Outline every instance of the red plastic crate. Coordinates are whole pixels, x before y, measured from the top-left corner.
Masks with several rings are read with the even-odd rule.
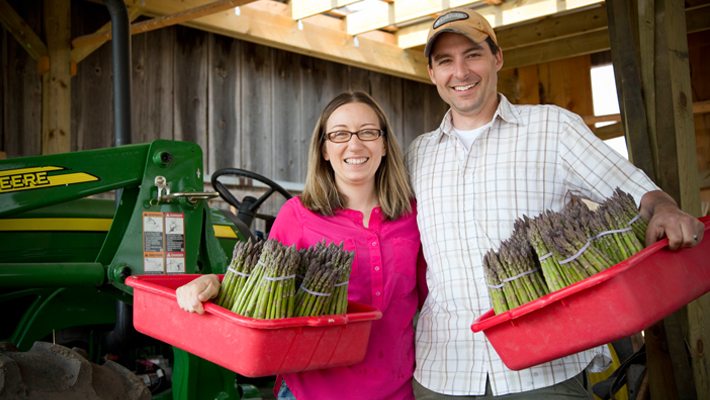
[[[125,283],[134,288],[133,304],[135,329],[139,331],[248,377],[257,377],[354,364],[364,360],[372,321],[382,318],[382,312],[373,306],[348,301],[348,314],[314,317],[304,317],[270,320],[246,318],[209,302],[204,304],[205,314],[188,313],[178,307],[174,290],[201,275],[167,276],[130,276]]]
[[[710,216],[701,219],[705,224],[704,239],[694,248],[673,251],[667,250],[667,239],[658,242],[617,265],[584,280],[509,311],[496,315],[490,310],[475,321],[471,328],[475,333],[482,330],[507,367],[513,370],[521,370],[617,340],[642,331],[710,290]]]

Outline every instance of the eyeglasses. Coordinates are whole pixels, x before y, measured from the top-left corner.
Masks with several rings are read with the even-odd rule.
[[[341,131],[330,132],[325,134],[325,138],[335,143],[345,143],[351,140],[352,135],[356,135],[360,141],[373,141],[378,139],[382,134],[383,136],[383,131],[379,129],[366,129],[357,132]]]

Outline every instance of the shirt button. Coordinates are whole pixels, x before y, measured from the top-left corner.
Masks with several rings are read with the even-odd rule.
[[[377,242],[372,242],[372,246],[374,247],[377,246]]]
[[[466,175],[465,178],[466,182],[470,182],[472,179],[472,175],[470,174]]]
[[[380,296],[380,292],[379,291],[375,293],[377,295],[375,296]]]
[[[468,244],[471,248],[472,247],[475,245],[474,241],[469,241]]]
[[[375,267],[375,269],[374,267],[375,271],[379,271],[379,267]]]

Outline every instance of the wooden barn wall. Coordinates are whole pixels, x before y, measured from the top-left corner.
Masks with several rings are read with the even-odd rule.
[[[404,149],[418,135],[436,128],[447,109],[433,86],[267,47],[181,26],[172,26],[132,37],[132,143],[166,139],[195,142],[201,146],[204,154],[204,169],[208,174],[220,168],[233,167],[254,171],[274,180],[301,183],[305,180],[308,142],[319,114],[328,101],[342,91],[358,89],[370,93],[385,110],[400,144]],[[41,78],[35,74],[35,63],[6,30],[1,28],[2,86],[1,148],[8,158],[37,155],[41,153]],[[108,42],[79,63],[71,84],[72,152],[113,146],[112,81],[111,46]],[[93,32],[111,19],[102,5],[72,0],[71,32],[74,37]],[[42,38],[42,0],[10,0],[10,4]],[[278,201],[266,209],[281,207]]]
[[[710,101],[710,49],[710,31],[705,31],[688,35],[688,42],[689,58],[691,70],[691,78],[692,96],[693,102]],[[694,120],[696,139],[698,163],[698,168],[700,172],[701,196],[701,200],[705,203],[710,203],[710,113],[695,114]]]

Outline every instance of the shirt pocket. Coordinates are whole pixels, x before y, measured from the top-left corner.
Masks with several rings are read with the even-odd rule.
[[[356,244],[355,240],[351,239],[345,239],[344,244],[344,250],[351,252],[355,252],[355,256],[352,263],[351,268],[351,272],[350,276],[353,277],[358,276],[359,269],[358,266],[358,256],[356,248]]]
[[[420,246],[420,241],[414,241],[402,238],[393,238],[393,245],[395,261],[395,271],[400,274],[402,274],[416,280],[417,264],[417,259]]]

